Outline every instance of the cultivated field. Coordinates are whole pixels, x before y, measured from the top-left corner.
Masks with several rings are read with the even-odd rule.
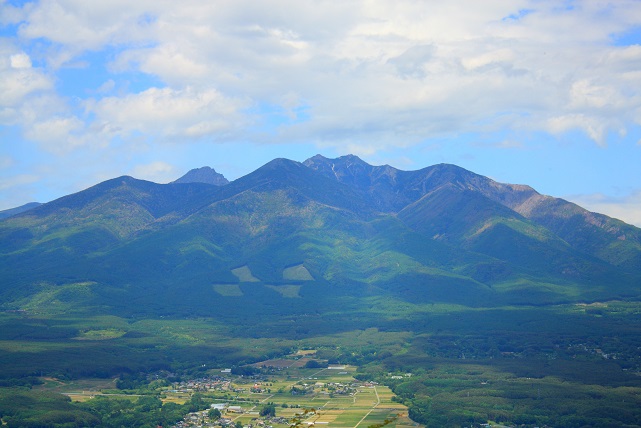
[[[223,417],[240,422],[245,426],[258,424],[260,409],[268,403],[274,403],[277,417],[288,419],[287,421],[271,420],[265,423],[275,426],[290,426],[292,418],[297,418],[301,426],[314,425],[324,427],[369,427],[373,425],[386,426],[416,426],[408,419],[406,407],[392,401],[392,394],[389,388],[378,384],[359,381],[352,377],[356,367],[347,366],[313,369],[300,367],[301,361],[284,359],[267,361],[255,365],[274,366],[268,373],[250,377],[243,377],[223,374],[232,381],[221,389],[211,390],[200,389],[202,395],[215,397],[218,403],[242,407],[242,414],[236,409],[223,411]],[[178,402],[187,400],[190,396],[183,391],[167,391],[166,400]],[[198,389],[200,385],[194,385],[194,389]],[[212,375],[220,374],[212,371]]]

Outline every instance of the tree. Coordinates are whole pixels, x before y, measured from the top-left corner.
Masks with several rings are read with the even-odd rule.
[[[270,417],[274,417],[276,412],[274,403],[268,403],[262,407],[259,414],[263,417],[269,416]]]
[[[214,421],[220,419],[222,415],[219,409],[215,408],[213,409],[211,409],[208,413],[209,418]]]
[[[310,360],[305,364],[305,368],[326,368],[328,367],[327,363],[322,363],[318,361],[314,360]]]
[[[140,408],[140,411],[148,413],[153,410],[157,410],[161,408],[163,404],[159,398],[150,396],[143,396],[137,399],[136,405]]]

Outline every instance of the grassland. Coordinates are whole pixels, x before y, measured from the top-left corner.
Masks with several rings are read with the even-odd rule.
[[[293,266],[283,269],[283,280],[304,281],[313,281],[314,277],[311,274],[303,264],[300,264]]]
[[[261,280],[254,276],[252,272],[248,266],[245,265],[231,270],[232,274],[236,276],[240,282],[258,282]]]

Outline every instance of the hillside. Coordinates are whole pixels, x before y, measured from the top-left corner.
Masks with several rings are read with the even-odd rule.
[[[436,165],[413,171],[369,165],[353,155],[331,160],[317,155],[303,163],[277,158],[249,174],[224,185],[209,184],[213,169],[180,183],[158,184],[129,177],[114,178],[77,193],[16,213],[0,222],[0,399],[6,403],[0,417],[8,426],[83,425],[104,426],[124,400],[102,397],[80,405],[45,391],[60,387],[75,391],[78,378],[100,378],[100,384],[128,388],[138,385],[137,420],[154,419],[154,425],[166,425],[145,404],[149,398],[178,421],[190,407],[160,401],[161,388],[173,388],[169,380],[219,376],[222,368],[260,367],[261,376],[274,377],[269,359],[312,354],[324,363],[349,364],[359,380],[373,380],[390,387],[394,403],[407,407],[410,419],[426,426],[478,426],[492,420],[506,426],[639,426],[641,387],[641,323],[641,229],[541,193],[527,186],[499,183],[453,165]],[[305,383],[288,380],[286,385],[263,398],[292,404],[292,391]],[[322,369],[310,368],[305,376],[323,376]],[[315,406],[307,396],[296,397]],[[387,418],[370,425],[391,423]]]
[[[0,306],[6,309],[20,309],[37,294],[41,283],[59,290],[81,282],[91,284],[81,296],[69,294],[69,302],[99,308],[106,313],[209,314],[212,309],[231,317],[239,305],[278,311],[293,297],[328,308],[343,304],[359,306],[359,295],[384,296],[400,302],[446,302],[483,307],[506,304],[543,304],[637,297],[641,294],[641,230],[620,221],[587,211],[566,201],[541,195],[528,186],[502,184],[452,165],[437,165],[416,171],[403,171],[387,166],[371,166],[353,155],[331,160],[318,155],[302,163],[278,158],[248,175],[223,186],[194,182],[162,185],[121,176],[6,219],[0,223],[1,290]],[[288,276],[285,271],[299,265],[309,276],[304,282]],[[240,267],[251,273],[251,282],[233,273]],[[306,312],[305,303],[292,310]]]

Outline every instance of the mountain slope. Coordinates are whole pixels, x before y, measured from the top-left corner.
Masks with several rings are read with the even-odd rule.
[[[452,165],[438,165],[413,172],[369,165],[353,155],[332,160],[317,156],[303,163],[278,158],[245,176],[221,187],[203,183],[157,184],[122,176],[38,207],[0,222],[0,307],[18,309],[42,294],[42,284],[63,289],[88,284],[77,305],[89,305],[107,313],[190,314],[215,314],[233,318],[241,307],[271,314],[319,310],[363,310],[364,298],[375,296],[408,304],[423,302],[444,302],[476,306],[507,304],[542,304],[639,296],[641,280],[637,228],[540,194],[526,186],[502,184]],[[625,232],[625,241],[612,230],[613,226]]]
[[[506,207],[523,217],[550,231],[578,251],[630,270],[641,270],[641,229],[598,213],[592,213],[576,205],[561,199],[539,194],[529,186],[500,183],[453,165],[441,164],[414,171],[400,171],[386,165],[377,167],[369,165],[354,156],[346,156],[336,159],[328,159],[318,155],[305,161],[305,165],[340,182],[350,183],[383,212],[399,212],[425,195],[446,184],[472,193],[481,195]]]

